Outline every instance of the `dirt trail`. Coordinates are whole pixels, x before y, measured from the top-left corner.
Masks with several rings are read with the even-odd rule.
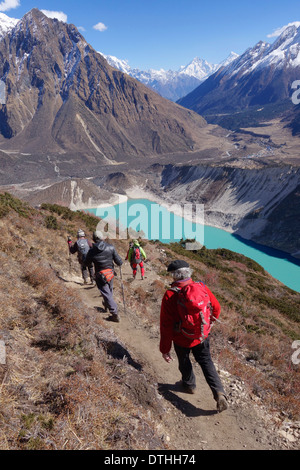
[[[163,405],[166,411],[163,417],[163,424],[166,434],[166,440],[172,449],[189,450],[262,450],[279,448],[274,443],[272,437],[272,429],[268,430],[265,423],[250,399],[245,403],[235,405],[234,400],[230,400],[230,405],[229,409],[221,413],[216,412],[216,404],[202,374],[199,364],[194,364],[197,381],[197,392],[193,395],[181,392],[176,384],[180,379],[176,356],[173,352],[174,361],[168,364],[164,361],[159,350],[159,335],[143,325],[137,325],[134,320],[135,314],[128,308],[125,316],[120,286],[120,280],[118,276],[115,281],[115,297],[119,305],[121,322],[117,323],[107,322],[108,328],[112,329],[135,361],[140,363],[144,371],[154,377],[158,391],[164,401]],[[84,301],[89,307],[94,308],[103,306],[97,287],[83,286],[76,282],[71,282],[72,287],[78,289]],[[138,274],[134,283],[144,287],[159,276],[148,266],[145,280],[141,281]],[[122,267],[123,279],[128,281],[132,276],[130,266],[126,263]],[[220,374],[227,394],[230,384],[226,380],[226,375]],[[99,313],[104,319],[108,318],[106,313]],[[158,309],[160,304],[160,299],[158,299]]]

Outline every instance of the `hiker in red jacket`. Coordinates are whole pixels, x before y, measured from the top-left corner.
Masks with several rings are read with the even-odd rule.
[[[195,393],[196,381],[191,362],[189,356],[191,351],[195,359],[201,367],[205,378],[210,388],[217,403],[217,407],[218,411],[222,411],[228,408],[226,396],[221,381],[211,358],[209,341],[210,323],[219,317],[221,308],[219,302],[209,289],[202,283],[194,283],[191,277],[192,271],[188,263],[182,260],[177,260],[168,265],[167,271],[172,274],[174,281],[166,292],[162,300],[160,318],[160,350],[166,362],[170,362],[173,360],[170,353],[173,342],[179,365],[179,367],[182,377],[181,385],[187,393]],[[198,325],[193,327],[183,327],[185,321],[180,311],[186,311],[181,305],[185,304],[183,297],[185,290],[198,293],[199,297],[196,301],[198,311],[201,304],[200,316],[198,315]],[[188,300],[191,304],[192,299],[191,296]],[[190,308],[188,302],[186,308]]]

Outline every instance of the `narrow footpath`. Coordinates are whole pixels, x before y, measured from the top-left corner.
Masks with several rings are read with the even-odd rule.
[[[216,404],[208,387],[198,364],[194,364],[197,381],[197,392],[193,395],[183,393],[177,384],[181,378],[178,369],[175,353],[173,353],[173,362],[167,364],[163,359],[159,350],[159,335],[143,325],[136,325],[136,316],[128,308],[124,311],[120,277],[115,280],[114,295],[120,309],[120,323],[107,322],[107,327],[112,330],[129,352],[133,359],[141,364],[144,371],[157,380],[154,384],[162,398],[166,412],[163,417],[163,426],[167,433],[166,440],[171,449],[182,450],[268,450],[281,448],[275,443],[274,434],[272,428],[268,428],[267,422],[250,398],[235,406],[234,398],[229,401],[230,405],[229,409],[221,413],[216,412]],[[89,308],[98,308],[102,306],[102,300],[96,287],[84,286],[73,280],[69,284],[77,290]],[[138,276],[134,283],[139,283],[143,287],[158,276],[153,270],[147,269],[145,280],[141,281]],[[219,371],[226,391],[230,391],[231,382],[225,372]],[[129,280],[132,276],[131,269],[128,263],[123,264],[123,279]],[[108,313],[99,312],[105,322]],[[158,310],[162,299],[158,299]]]

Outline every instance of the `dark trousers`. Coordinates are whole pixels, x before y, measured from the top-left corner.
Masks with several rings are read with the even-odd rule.
[[[190,353],[191,351],[195,359],[202,369],[205,378],[212,392],[215,399],[217,399],[217,393],[220,392],[225,394],[221,381],[211,358],[210,350],[209,337],[204,342],[192,348],[186,348],[179,346],[174,343],[174,347],[179,363],[179,369],[182,375],[182,383],[192,389],[196,387],[196,380],[190,358]]]
[[[95,273],[94,268],[92,264],[87,266],[83,264],[81,264],[82,278],[83,276],[84,281],[87,281],[89,276],[90,278],[90,280],[93,281],[94,279]]]
[[[103,298],[105,307],[108,308],[109,312],[114,315],[118,315],[118,308],[116,303],[113,298],[113,279],[108,283],[103,283],[100,279],[96,277],[96,283],[99,290]]]

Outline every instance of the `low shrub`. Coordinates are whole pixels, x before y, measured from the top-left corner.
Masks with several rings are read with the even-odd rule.
[[[34,209],[32,208],[26,203],[14,197],[10,194],[6,192],[1,194],[0,195],[0,218],[2,218],[8,214],[11,210],[15,211],[19,216],[24,217],[29,217],[34,214]]]

